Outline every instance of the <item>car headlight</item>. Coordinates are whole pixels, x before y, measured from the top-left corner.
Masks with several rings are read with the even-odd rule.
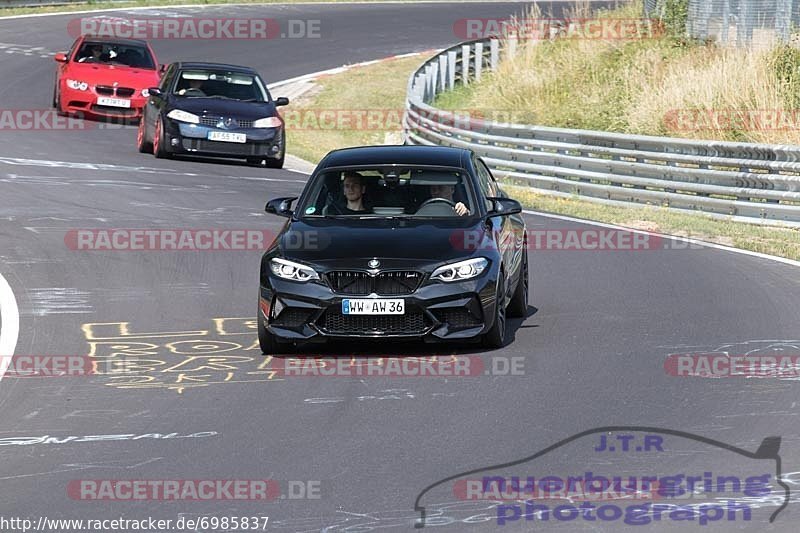
[[[269,128],[280,127],[282,123],[279,117],[273,116],[274,117],[269,117],[258,119],[253,123],[253,128]]]
[[[146,98],[149,97],[149,90],[146,88],[141,90],[141,96]]]
[[[194,114],[178,109],[174,109],[167,114],[167,117],[177,121],[195,124],[199,124],[200,120],[198,116]]]
[[[475,258],[442,266],[436,269],[430,278],[446,282],[461,281],[476,277],[482,273],[488,265],[488,260],[484,258]]]
[[[273,258],[270,262],[270,267],[273,274],[281,278],[296,281],[305,282],[311,280],[318,280],[319,276],[316,271],[307,266],[284,259],[278,258]]]
[[[77,80],[67,79],[66,82],[67,86],[72,89],[84,91],[88,89],[88,83]]]

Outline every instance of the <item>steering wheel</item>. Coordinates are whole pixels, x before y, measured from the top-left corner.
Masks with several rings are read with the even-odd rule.
[[[197,88],[187,87],[189,88],[183,89],[182,95],[194,94],[200,96],[206,96],[204,92],[201,89]]]
[[[430,204],[439,203],[446,203],[455,210],[456,203],[452,201],[444,198],[431,198],[425,201],[418,207],[418,211]]]

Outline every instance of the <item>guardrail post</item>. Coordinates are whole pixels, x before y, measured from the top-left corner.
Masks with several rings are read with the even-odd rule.
[[[462,85],[469,85],[469,76],[470,54],[470,45],[462,45],[461,49],[462,57],[462,77],[461,79]]]
[[[775,23],[776,35],[780,42],[785,43],[789,40],[790,32],[792,5],[792,0],[777,0],[775,19]]]
[[[490,69],[494,70],[498,67],[499,59],[499,41],[496,39],[492,39],[490,42]]]
[[[729,34],[731,14],[730,5],[730,0],[723,0],[722,7],[722,21],[720,38],[719,40],[723,43],[727,45],[729,40]]]
[[[514,35],[510,35],[506,40],[507,50],[507,58],[511,58],[515,57],[517,49],[517,40]]]
[[[434,81],[433,74],[433,64],[428,64],[425,68],[424,80],[425,80],[424,96],[423,101],[427,103],[431,101],[435,95]]]
[[[448,59],[446,55],[439,55],[439,90],[443,91],[446,90],[446,77],[447,65]]]
[[[456,65],[457,57],[457,51],[448,51],[448,90],[453,90],[455,86]]]
[[[474,68],[475,74],[475,80],[480,82],[483,63],[483,43],[475,43],[475,64]]]

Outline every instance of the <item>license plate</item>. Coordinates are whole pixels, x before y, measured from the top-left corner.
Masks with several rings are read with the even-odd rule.
[[[97,102],[98,105],[114,107],[125,108],[130,108],[131,104],[130,100],[114,98],[102,97],[98,97]]]
[[[242,143],[246,143],[246,134],[239,133],[225,132],[212,131],[208,133],[208,140],[217,141],[227,142]]]
[[[405,310],[403,299],[344,299],[342,302],[342,314],[347,315],[403,315]]]

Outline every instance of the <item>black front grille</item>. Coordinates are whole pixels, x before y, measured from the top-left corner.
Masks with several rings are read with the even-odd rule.
[[[225,117],[211,116],[205,116],[200,118],[200,124],[205,126],[217,128],[219,123],[225,119]],[[229,129],[246,128],[252,128],[254,121],[250,120],[246,120],[234,119],[238,124],[237,128],[231,128]],[[223,129],[226,129],[223,125]]]
[[[95,89],[98,94],[103,95],[109,96],[113,96],[114,92],[114,87],[98,85]]]
[[[116,91],[117,96],[122,97],[130,97],[134,95],[136,89],[124,87],[119,87]]]
[[[309,310],[298,308],[287,308],[280,313],[277,318],[272,321],[273,325],[281,327],[294,328],[300,327],[307,323],[311,313]]]
[[[427,328],[422,310],[407,308],[405,315],[343,315],[340,308],[333,307],[327,310],[320,318],[318,322],[320,329],[329,334],[350,335],[403,334],[411,335],[424,333]]]
[[[433,313],[440,322],[445,323],[454,328],[463,328],[474,327],[482,325],[481,319],[477,318],[465,308],[446,308],[433,310]]]
[[[368,295],[372,293],[385,296],[391,296],[411,294],[419,287],[423,277],[422,273],[413,271],[398,271],[382,272],[373,276],[366,272],[354,271],[334,271],[327,274],[327,279],[332,289],[337,293],[351,295]]]
[[[197,139],[183,138],[183,147],[187,150],[214,153],[247,156],[264,155],[264,151],[260,145],[252,143],[239,143],[212,141],[201,139]]]

